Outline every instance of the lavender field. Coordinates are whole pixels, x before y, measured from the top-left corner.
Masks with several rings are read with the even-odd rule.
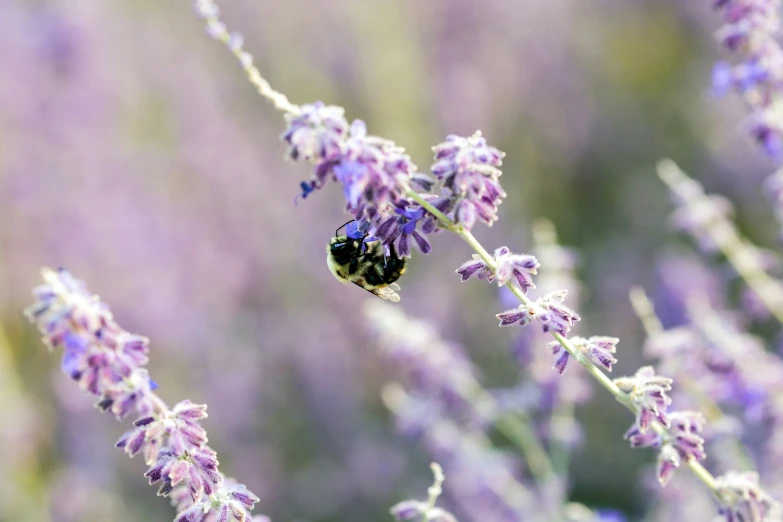
[[[0,309],[0,522],[164,521],[189,522],[558,522],[783,522],[783,170],[783,51],[780,46],[781,0],[348,0],[44,1],[2,0],[0,6]],[[326,264],[327,253],[356,247],[343,262],[344,285]]]

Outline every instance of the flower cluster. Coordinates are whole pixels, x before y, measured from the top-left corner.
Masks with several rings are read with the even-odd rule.
[[[760,487],[758,474],[754,472],[735,472],[731,471],[721,476],[716,479],[716,489],[722,501],[720,512],[727,522],[770,522],[783,519],[783,511],[780,504],[767,495]]]
[[[502,327],[514,325],[524,326],[536,319],[544,333],[550,332],[565,336],[580,318],[574,311],[562,304],[567,294],[567,290],[561,290],[547,294],[533,302],[523,303],[519,307],[496,314]]]
[[[706,458],[704,447],[703,431],[706,419],[702,413],[691,411],[679,411],[668,414],[671,425],[668,442],[664,443],[658,455],[657,476],[660,483],[665,486],[672,477],[674,472],[684,460],[693,459],[700,462]]]
[[[610,371],[617,360],[613,355],[616,351],[616,346],[619,341],[618,338],[603,336],[593,336],[589,338],[573,337],[569,339],[572,345],[583,355],[594,364]],[[555,358],[555,367],[561,375],[565,371],[570,354],[558,341],[554,341],[548,344]]]
[[[742,62],[735,65],[720,61],[713,69],[713,86],[718,93],[723,93],[733,88],[743,97],[752,112],[750,132],[754,139],[774,158],[780,159],[783,152],[783,130],[781,116],[780,94],[783,87],[783,52],[776,38],[780,25],[780,0],[713,0],[713,6],[721,14],[724,24],[715,34],[723,46],[731,52],[740,54]]]
[[[639,369],[633,377],[625,377],[613,380],[620,389],[626,393],[637,408],[637,416],[636,421],[625,434],[625,439],[629,441],[632,447],[646,447],[659,448],[657,463],[657,478],[661,485],[666,485],[683,462],[693,461],[698,462],[706,458],[703,434],[706,418],[702,413],[695,411],[680,411],[668,412],[667,408],[672,403],[668,393],[671,389],[671,379],[655,375],[654,370],[650,366]],[[653,429],[653,420],[665,429]]]
[[[498,206],[505,195],[498,181],[503,153],[488,145],[479,132],[470,137],[449,136],[445,142],[434,147],[435,161],[431,171],[441,183],[441,195],[417,194],[419,202],[410,197],[413,184],[428,192],[434,185],[434,179],[419,172],[403,149],[388,140],[368,135],[365,123],[356,119],[349,125],[342,108],[317,102],[286,114],[287,128],[280,138],[289,145],[288,157],[293,160],[305,159],[314,165],[313,178],[301,183],[301,198],[306,198],[332,179],[342,185],[347,210],[359,223],[359,230],[382,240],[386,246],[392,245],[399,256],[409,257],[411,241],[425,254],[432,250],[424,235],[439,231],[439,219],[422,204],[422,199],[469,231],[478,218],[490,225],[497,219]]]
[[[409,319],[402,311],[379,300],[367,301],[363,312],[378,338],[379,345],[384,354],[401,369],[415,391],[438,401],[440,406],[474,416],[473,406],[468,404],[469,398],[476,394],[476,390],[479,386],[474,369],[468,358],[456,344],[443,341],[426,322]]]
[[[637,416],[635,424],[640,433],[645,433],[650,427],[653,421],[657,421],[666,428],[670,426],[666,411],[671,402],[667,394],[671,389],[672,379],[656,375],[654,369],[650,366],[641,367],[632,377],[622,377],[614,379],[614,383],[629,396],[630,400],[635,404],[637,411]]]
[[[463,282],[473,277],[491,282],[496,280],[499,287],[512,281],[524,292],[536,288],[530,275],[535,275],[539,264],[534,256],[523,254],[512,254],[508,247],[503,246],[495,250],[493,257],[495,268],[490,267],[478,254],[474,254],[471,259],[459,267],[456,271],[461,277]]]
[[[448,136],[445,142],[433,147],[436,160],[431,169],[433,174],[442,182],[444,191],[451,199],[449,211],[453,212],[454,222],[470,230],[478,218],[491,226],[497,219],[498,207],[506,195],[497,179],[503,173],[499,170],[504,154],[494,147],[488,146],[479,130],[474,135],[467,137],[452,135]]]
[[[43,273],[45,284],[33,290],[37,301],[24,311],[28,318],[37,325],[50,349],[63,349],[62,368],[65,374],[79,383],[82,389],[98,397],[96,405],[103,410],[110,410],[119,420],[134,411],[140,416],[134,423],[134,429],[123,435],[116,445],[131,456],[141,452],[150,468],[145,474],[151,483],[162,482],[158,494],[166,496],[177,488],[188,493],[188,507],[177,515],[176,522],[199,522],[212,512],[221,521],[250,521],[250,512],[258,498],[240,485],[230,485],[219,471],[215,452],[206,445],[207,435],[198,422],[207,416],[205,405],[198,405],[186,400],[169,409],[153,391],[155,385],[150,380],[144,366],[147,362],[147,339],[126,332],[116,323],[108,307],[65,270],[54,271],[46,269]]]

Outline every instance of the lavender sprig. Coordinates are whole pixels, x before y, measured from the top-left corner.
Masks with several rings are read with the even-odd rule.
[[[720,94],[732,88],[741,95],[751,112],[750,133],[759,145],[771,156],[777,160],[783,159],[783,123],[781,101],[783,90],[783,52],[777,40],[780,27],[779,11],[781,6],[780,0],[712,0],[713,7],[722,15],[724,24],[716,33],[716,37],[725,48],[741,58],[741,63],[734,65],[724,62],[717,63],[713,70],[713,87]]]
[[[728,209],[726,200],[705,195],[701,185],[689,177],[671,160],[662,160],[658,165],[658,176],[669,186],[680,209],[673,216],[676,226],[692,236],[706,251],[711,252],[716,249],[722,252],[733,268],[769,311],[779,322],[783,323],[783,283],[768,275],[758,249],[741,236],[734,225],[726,216]]]
[[[207,436],[199,421],[207,417],[205,405],[196,405],[185,399],[170,409],[153,391],[157,386],[150,380],[145,366],[148,361],[148,342],[146,338],[128,333],[116,323],[107,305],[87,290],[83,282],[75,279],[67,271],[44,269],[42,273],[45,283],[34,290],[36,302],[25,310],[25,314],[44,336],[43,341],[51,350],[62,349],[62,372],[78,383],[81,389],[97,397],[96,406],[103,411],[111,411],[119,421],[134,412],[138,415],[134,428],[122,436],[116,445],[132,457],[141,452],[149,468],[145,474],[151,484],[160,483],[158,494],[164,496],[176,491],[178,514],[174,522],[201,522],[209,515],[222,522],[251,520],[250,512],[259,499],[242,485],[225,479],[219,471],[216,453],[206,445]]]

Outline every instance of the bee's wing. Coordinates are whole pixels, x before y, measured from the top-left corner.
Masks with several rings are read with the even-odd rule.
[[[359,283],[351,281],[356,285],[365,290],[387,301],[394,302],[400,302],[400,296],[394,291],[400,289],[400,286],[395,283],[388,286],[378,288],[374,288],[370,289],[366,288]]]
[[[400,296],[395,291],[392,287],[392,285],[389,286],[387,286],[370,290],[369,291],[381,298],[388,301],[393,302],[400,302]],[[394,285],[399,289],[399,285]]]

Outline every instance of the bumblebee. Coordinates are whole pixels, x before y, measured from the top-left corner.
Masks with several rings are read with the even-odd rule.
[[[327,265],[336,278],[342,282],[350,282],[368,291],[385,300],[393,302],[400,302],[400,295],[395,291],[401,289],[396,282],[405,272],[407,265],[407,258],[398,259],[393,245],[390,245],[388,255],[384,246],[379,239],[368,239],[368,234],[362,234],[354,230],[346,230],[347,234],[339,234],[339,228],[327,246]]]

